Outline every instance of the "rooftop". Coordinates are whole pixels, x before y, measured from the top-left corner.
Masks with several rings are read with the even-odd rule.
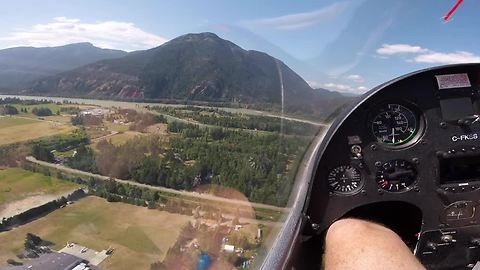
[[[75,268],[75,270],[82,270],[87,267],[92,270],[101,270],[97,267],[84,264],[87,263],[82,259],[72,255],[64,253],[60,253],[54,252],[40,255],[40,257],[32,260],[25,261],[23,265],[19,266],[6,266],[0,267],[0,270],[71,270]],[[84,267],[77,267],[81,265],[84,265]]]

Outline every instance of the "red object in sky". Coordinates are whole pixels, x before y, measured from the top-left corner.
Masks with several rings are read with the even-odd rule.
[[[463,2],[465,0],[458,0],[456,4],[454,6],[443,18],[445,22],[448,22],[450,19],[452,15],[458,8]]]

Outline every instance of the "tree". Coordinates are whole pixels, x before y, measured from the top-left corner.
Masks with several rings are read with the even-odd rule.
[[[18,109],[13,106],[6,104],[8,105],[5,105],[1,107],[0,108],[0,114],[10,115],[14,115],[18,114]]]
[[[80,116],[81,115],[71,116],[71,121],[72,125],[76,126],[78,125],[82,125],[84,124],[83,119],[84,118]]]
[[[49,108],[45,107],[40,107],[38,108],[36,107],[32,109],[32,113],[37,116],[49,116],[53,115],[52,111]]]
[[[7,264],[14,266],[20,266],[24,264],[22,262],[18,262],[12,259],[8,259],[7,262]]]
[[[27,250],[36,249],[36,247],[40,245],[43,241],[42,240],[39,236],[36,235],[31,233],[27,233],[26,238],[24,244],[25,249]]]
[[[54,162],[54,156],[49,149],[45,147],[40,144],[34,144],[32,148],[32,154],[36,159],[48,162]]]
[[[68,165],[73,168],[84,171],[93,172],[95,173],[97,170],[94,151],[90,148],[83,145],[81,145],[77,150],[76,154],[69,160]]]
[[[214,128],[210,130],[210,136],[211,136],[213,140],[222,140],[226,135],[223,130],[222,128]]]
[[[156,121],[159,123],[168,123],[167,118],[163,115],[156,115],[155,118],[156,116]]]

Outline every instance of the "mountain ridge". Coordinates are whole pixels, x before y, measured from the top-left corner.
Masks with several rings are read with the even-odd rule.
[[[346,98],[340,94],[325,90],[313,90],[305,80],[281,61],[263,52],[252,50],[245,50],[239,46],[212,33],[204,32],[182,35],[152,49],[124,54],[120,57],[104,59],[68,70],[38,78],[24,87],[16,89],[15,93],[25,95],[77,97],[122,100],[170,100],[176,102],[200,102],[234,104],[277,111],[283,110],[288,113],[323,116],[330,114],[340,105],[346,102]],[[73,44],[77,47],[95,48],[92,44],[88,43]]]
[[[127,53],[123,51],[99,48],[88,42],[83,42],[51,47],[31,47],[27,46],[8,48],[0,50],[0,88],[5,89],[16,89],[27,86],[31,82],[46,76],[50,76],[59,73],[91,63],[104,59],[108,59],[125,56]]]

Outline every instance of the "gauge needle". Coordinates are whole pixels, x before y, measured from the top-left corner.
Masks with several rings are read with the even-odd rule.
[[[472,122],[472,124],[480,121],[480,115],[475,115],[473,116],[477,118]]]
[[[396,129],[392,128],[392,142],[395,143],[395,130]]]

